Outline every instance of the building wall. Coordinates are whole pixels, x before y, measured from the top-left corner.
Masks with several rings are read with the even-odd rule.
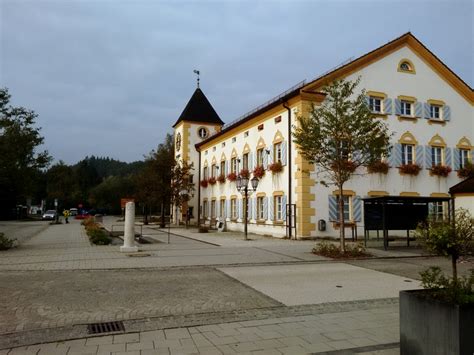
[[[469,210],[472,216],[474,216],[474,194],[469,194],[465,193],[467,194],[456,194],[455,197],[455,208],[463,208]]]
[[[359,168],[357,172],[360,176],[355,176],[343,187],[350,194],[362,197],[372,195],[448,196],[448,189],[460,181],[454,169],[454,150],[463,138],[467,138],[471,145],[474,141],[474,120],[473,107],[437,74],[426,63],[407,47],[402,48],[361,70],[346,78],[352,80],[361,77],[360,87],[370,91],[386,94],[387,98],[395,99],[401,96],[408,96],[415,97],[418,102],[424,103],[430,100],[440,100],[450,107],[451,113],[451,120],[441,124],[424,118],[410,119],[401,119],[393,113],[388,115],[380,116],[388,125],[389,129],[393,134],[392,141],[393,145],[397,144],[402,136],[408,132],[414,137],[417,145],[424,146],[418,157],[423,167],[418,176],[401,175],[398,168],[390,167],[388,175],[378,174],[367,174],[366,168]],[[425,156],[426,148],[436,135],[441,137],[445,147],[451,149],[451,162],[447,162],[445,153],[444,162],[449,164],[453,169],[447,178],[431,176]],[[312,191],[316,196],[314,206],[316,213],[313,217],[314,222],[320,219],[329,220],[329,197],[336,188],[326,188],[319,184],[317,174],[313,174],[315,185]],[[409,59],[413,63],[416,74],[398,72],[398,65],[403,58]],[[311,235],[323,235],[336,236],[338,232],[335,223],[327,223],[328,229],[324,232],[313,231]],[[360,236],[363,231],[363,214],[357,224]]]

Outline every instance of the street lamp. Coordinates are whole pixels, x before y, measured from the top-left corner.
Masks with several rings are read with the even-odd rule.
[[[243,194],[245,202],[244,215],[244,230],[245,240],[248,240],[248,233],[247,229],[248,223],[248,196],[257,189],[259,181],[258,177],[254,177],[250,180],[251,184],[251,190],[248,185],[249,181],[249,177],[238,175],[236,182],[237,190]]]

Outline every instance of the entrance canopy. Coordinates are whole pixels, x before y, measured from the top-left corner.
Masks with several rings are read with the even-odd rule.
[[[364,206],[364,229],[365,241],[367,241],[368,231],[373,230],[383,230],[384,242],[384,248],[388,248],[388,230],[407,230],[407,245],[409,245],[409,236],[408,231],[416,229],[417,225],[421,222],[425,221],[428,217],[429,211],[429,204],[437,202],[448,202],[452,201],[452,197],[422,197],[400,196],[383,196],[379,197],[371,197],[363,198]],[[449,205],[450,215],[452,214],[451,202]]]

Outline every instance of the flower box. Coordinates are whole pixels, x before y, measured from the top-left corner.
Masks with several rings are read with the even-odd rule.
[[[283,171],[283,167],[280,161],[275,163],[271,164],[268,167],[268,169],[273,173],[271,174],[276,174]]]
[[[250,178],[250,173],[248,169],[242,169],[240,172],[240,176],[244,178]]]
[[[209,177],[208,183],[211,185],[215,185],[217,181],[215,177],[211,177],[210,179]]]
[[[421,167],[415,163],[413,164],[404,164],[399,167],[400,174],[401,173],[403,174],[417,176],[421,170]]]
[[[233,180],[234,182],[237,178],[237,177],[236,173],[232,173],[234,172],[230,173],[227,175],[227,179],[232,182]]]
[[[389,170],[389,164],[383,161],[376,161],[367,165],[367,169],[368,173],[372,174],[376,173],[383,174],[387,174]]]
[[[253,176],[258,178],[262,178],[265,174],[265,168],[264,170],[263,166],[256,166],[254,170],[253,171]]]
[[[226,179],[227,178],[223,175],[219,175],[217,178],[217,181],[221,184],[225,183]]]
[[[207,188],[208,186],[208,180],[206,179],[204,179],[200,181],[200,186],[204,188]]]
[[[451,167],[442,165],[436,165],[432,167],[431,170],[430,174],[433,175],[443,177],[447,177],[452,170]]]
[[[459,169],[457,173],[459,178],[468,178],[474,176],[474,165],[470,163],[467,163],[463,168]]]

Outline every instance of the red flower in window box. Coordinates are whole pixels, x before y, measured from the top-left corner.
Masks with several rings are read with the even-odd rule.
[[[219,175],[217,178],[217,181],[222,184],[225,183],[226,179],[227,178],[223,175]]]
[[[217,181],[215,177],[210,177],[208,181],[209,184],[214,185],[215,185]]]
[[[431,168],[431,175],[434,175],[442,177],[447,177],[452,170],[451,167],[442,165],[436,165]]]
[[[371,163],[367,165],[367,169],[368,173],[374,173],[387,174],[389,170],[389,166],[388,163],[379,160]]]
[[[468,162],[469,163],[466,163],[464,167],[458,170],[457,175],[458,173],[458,177],[462,178],[466,178],[473,177],[474,175],[474,165]]]
[[[282,166],[281,162],[277,162],[269,165],[268,168],[272,173],[272,174],[276,174],[282,171],[283,170],[283,166]]]
[[[234,172],[230,173],[227,175],[227,179],[232,182],[233,180],[234,182],[237,178],[237,177],[236,173],[232,173]]]
[[[262,178],[265,174],[265,168],[264,170],[263,166],[259,165],[258,167],[257,165],[253,171],[253,176],[258,178]]]
[[[418,164],[414,163],[412,164],[404,164],[399,167],[399,169],[400,173],[404,174],[417,176],[421,170],[421,168]]]
[[[240,176],[244,178],[250,178],[250,173],[248,169],[242,169],[240,172]]]
[[[200,186],[204,188],[207,188],[208,186],[208,180],[206,179],[204,179],[200,181]]]

